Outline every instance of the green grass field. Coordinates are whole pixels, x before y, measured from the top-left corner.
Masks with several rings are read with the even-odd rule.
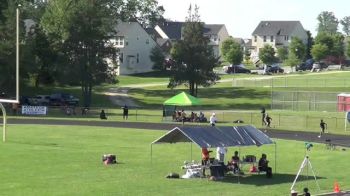
[[[148,130],[93,127],[67,126],[46,126],[10,125],[8,128],[7,143],[0,143],[1,170],[0,175],[0,188],[1,195],[33,195],[37,196],[44,195],[156,195],[260,195],[276,196],[287,195],[305,154],[305,146],[304,142],[277,140],[277,157],[275,166],[274,145],[268,145],[260,147],[229,148],[230,156],[234,150],[240,150],[241,156],[251,154],[260,156],[263,152],[267,154],[272,167],[278,169],[271,180],[262,175],[246,175],[240,179],[239,185],[237,177],[229,177],[222,181],[213,182],[206,179],[165,179],[166,175],[171,172],[176,172],[182,175],[184,171],[180,168],[185,160],[200,160],[200,150],[197,146],[186,143],[153,145],[152,163],[151,159],[151,142],[162,136],[166,132]],[[333,151],[326,150],[324,144],[315,144],[309,154],[312,165],[317,175],[319,184],[322,192],[332,191],[334,180],[338,181],[341,189],[350,189],[350,177],[346,171],[350,160],[349,149],[343,150],[339,148]],[[307,174],[305,170],[296,188],[300,191],[305,185],[310,188],[311,193],[316,194],[316,185],[310,170]],[[102,164],[101,157],[107,153],[116,154],[120,164],[106,166]],[[305,180],[308,175],[310,180]]]

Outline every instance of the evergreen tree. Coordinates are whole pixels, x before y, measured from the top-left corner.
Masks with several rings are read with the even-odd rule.
[[[183,40],[178,41],[173,47],[171,51],[172,57],[176,64],[173,66],[172,73],[168,87],[173,88],[179,85],[184,84],[188,86],[190,94],[196,96],[198,91],[198,86],[209,86],[215,83],[219,79],[218,75],[214,73],[213,68],[219,63],[218,58],[215,57],[212,48],[209,44],[209,38],[204,35],[204,28],[203,24],[200,20],[200,17],[198,13],[198,9],[197,5],[193,11],[190,5],[189,13],[185,24],[183,28]]]

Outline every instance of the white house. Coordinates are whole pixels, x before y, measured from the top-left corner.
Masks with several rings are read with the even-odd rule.
[[[158,46],[155,41],[138,22],[119,22],[116,28],[117,30],[117,37],[112,41],[119,50],[118,54],[116,56],[116,61],[118,65],[116,72],[117,75],[126,75],[138,73],[143,73],[152,71],[153,63],[150,58],[151,51],[153,47]]]
[[[307,44],[308,36],[300,21],[261,21],[252,34],[252,46],[253,48],[251,56],[253,60],[258,57],[260,49],[264,47],[264,45],[268,44],[272,46],[272,47],[276,49],[279,47],[288,47],[292,37],[296,37],[302,40],[303,44]]]

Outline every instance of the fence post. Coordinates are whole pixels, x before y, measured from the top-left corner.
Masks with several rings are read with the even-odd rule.
[[[335,118],[335,124],[336,130],[338,128],[337,123],[337,117],[333,117]]]

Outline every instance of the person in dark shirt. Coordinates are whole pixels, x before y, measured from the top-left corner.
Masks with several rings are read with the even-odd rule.
[[[122,106],[123,112],[123,119],[126,120],[128,119],[128,106],[126,105],[125,104],[123,108]]]
[[[261,109],[262,119],[262,125],[266,125],[265,122],[265,115],[266,111],[264,107]]]
[[[235,151],[234,153],[234,157],[233,155],[231,161],[230,165],[233,167],[230,167],[233,171],[235,173],[239,172],[239,165],[240,159],[238,153],[238,151]]]
[[[309,194],[309,189],[308,188],[304,188],[303,190],[304,192],[303,196],[311,196],[310,192]]]
[[[321,135],[324,134],[326,129],[327,129],[327,123],[326,123],[321,119],[320,123],[320,127],[321,129],[319,137],[323,136]]]
[[[266,176],[269,178],[273,177],[272,176],[272,168],[268,166],[269,160],[268,162],[266,154],[262,154],[262,156],[259,161],[258,166],[259,171],[262,172],[260,171],[264,171],[266,172]]]
[[[101,110],[100,115],[100,119],[105,119],[103,120],[107,119],[106,115],[104,111],[105,110]]]

